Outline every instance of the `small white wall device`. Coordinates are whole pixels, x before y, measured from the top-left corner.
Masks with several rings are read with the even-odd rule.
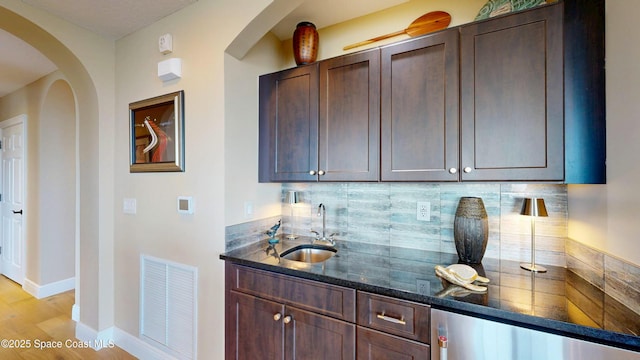
[[[181,58],[171,58],[166,60],[165,60],[158,63],[158,76],[163,82],[175,79],[181,78],[182,73],[181,68]]]
[[[189,196],[178,196],[177,201],[177,209],[178,213],[183,214],[192,214],[194,213],[194,209],[193,198]]]
[[[159,37],[158,46],[160,52],[164,55],[171,53],[173,51],[172,36],[172,35],[167,33]]]

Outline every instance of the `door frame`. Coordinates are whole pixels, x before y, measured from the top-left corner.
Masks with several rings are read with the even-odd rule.
[[[22,243],[22,274],[23,284],[26,277],[27,253],[28,252],[26,240],[26,236],[28,219],[28,192],[26,187],[28,172],[28,147],[27,120],[28,118],[26,114],[21,114],[5,120],[0,121],[0,139],[1,139],[4,128],[21,124],[23,133],[23,159],[24,163],[23,170],[23,182],[22,186],[24,190],[22,226],[22,236],[20,240]],[[5,193],[4,188],[4,184],[2,181],[2,168],[0,165],[0,194]],[[2,228],[2,224],[0,224],[0,243],[4,243],[1,238],[3,233]],[[2,159],[4,152],[0,152],[0,161]],[[2,270],[3,264],[0,264],[0,274],[2,274]],[[0,263],[2,260],[0,257]]]

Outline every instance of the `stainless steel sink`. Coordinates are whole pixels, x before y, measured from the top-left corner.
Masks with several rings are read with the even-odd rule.
[[[302,244],[304,245],[299,245],[287,250],[280,254],[280,257],[287,260],[296,261],[306,263],[318,263],[326,261],[335,255],[338,249],[333,248],[335,247],[311,244]]]

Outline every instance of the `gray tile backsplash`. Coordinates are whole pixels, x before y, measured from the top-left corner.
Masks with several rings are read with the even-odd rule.
[[[466,196],[482,197],[487,212],[489,223],[489,239],[485,257],[521,261],[530,261],[531,235],[530,217],[519,216],[520,207],[524,197],[544,197],[549,214],[548,218],[538,218],[536,223],[537,261],[542,264],[565,266],[564,241],[567,235],[567,190],[565,185],[492,184],[432,184],[410,183],[382,183],[298,184],[282,185],[283,196],[288,191],[293,190],[301,192],[304,203],[295,205],[293,220],[289,204],[282,204],[283,232],[308,235],[311,228],[319,232],[322,228],[321,217],[316,216],[318,204],[324,203],[327,213],[327,233],[338,233],[337,238],[351,242],[451,253],[456,254],[453,232],[454,217],[460,198]],[[430,222],[417,220],[417,201],[431,203]]]
[[[281,219],[280,215],[268,218],[262,219],[235,225],[225,227],[225,251],[229,251],[258,243],[262,243],[262,241],[267,239],[266,231],[276,224]],[[279,235],[282,230],[282,226],[278,233]]]
[[[603,253],[571,239],[566,239],[566,248],[567,268],[579,276],[592,284],[640,315],[640,267]]]
[[[482,197],[487,212],[489,224],[489,237],[485,258],[501,259],[528,262],[531,255],[531,218],[518,215],[524,197],[539,197],[544,198],[549,217],[536,218],[536,263],[565,267],[602,290],[608,295],[640,314],[640,267],[625,262],[567,238],[568,208],[567,186],[563,185],[529,184],[444,184],[410,183],[294,183],[282,185],[282,200],[289,190],[299,191],[303,202],[294,206],[282,203],[282,215],[226,227],[226,250],[228,251],[266,240],[265,231],[282,218],[281,233],[311,236],[310,230],[322,231],[322,218],[317,216],[318,204],[323,203],[326,209],[326,236],[336,232],[336,238],[346,241],[361,253],[375,253],[390,246],[399,251],[406,249],[407,261],[414,254],[426,254],[430,251],[453,254],[448,261],[453,262],[457,258],[453,236],[453,222],[459,199],[465,196]],[[430,222],[417,220],[417,201],[431,203]],[[379,271],[389,271],[391,264],[384,264]],[[402,282],[402,273],[397,273],[398,281]]]

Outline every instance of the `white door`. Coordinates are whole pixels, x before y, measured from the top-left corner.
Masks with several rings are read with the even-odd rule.
[[[14,118],[0,123],[2,164],[1,173],[1,219],[0,223],[1,249],[1,273],[21,285],[24,279],[24,262],[25,256],[23,230],[24,194],[24,126],[22,118]]]

